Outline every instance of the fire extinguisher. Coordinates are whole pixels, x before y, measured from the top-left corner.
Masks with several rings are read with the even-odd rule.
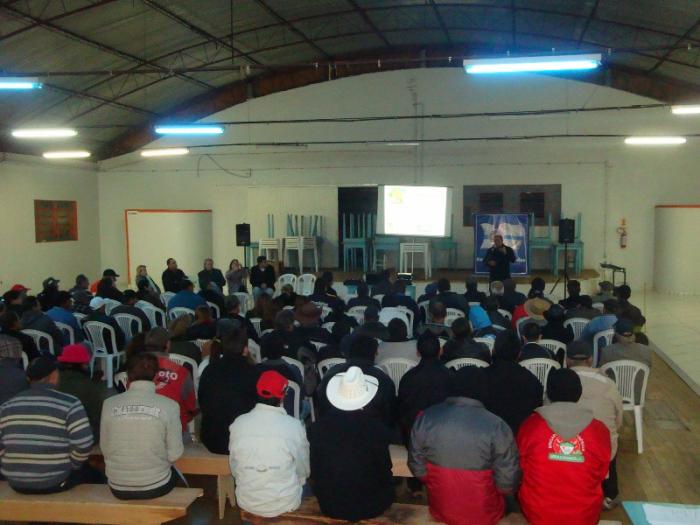
[[[619,240],[620,248],[625,249],[627,246],[628,235],[627,234],[626,222],[624,218],[621,221],[620,227],[617,228],[617,232],[619,235]]]

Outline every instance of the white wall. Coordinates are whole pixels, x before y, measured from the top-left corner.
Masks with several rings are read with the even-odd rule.
[[[0,259],[0,290],[5,291],[17,282],[32,288],[32,294],[41,291],[41,282],[50,276],[60,279],[66,289],[72,287],[76,274],[83,273],[94,279],[98,277],[100,244],[98,233],[98,220],[97,174],[93,164],[58,164],[31,157],[12,155],[0,156],[0,244],[3,253]],[[78,241],[35,243],[34,199],[47,200],[76,200],[78,210]]]
[[[222,268],[232,256],[243,256],[234,246],[236,222],[251,222],[253,239],[266,235],[266,213],[275,212],[277,233],[284,231],[286,213],[318,213],[327,218],[324,266],[337,265],[337,187],[367,184],[413,184],[448,185],[454,187],[454,235],[460,243],[459,266],[472,266],[472,230],[461,225],[463,184],[562,184],[562,214],[573,217],[582,212],[586,268],[595,268],[603,259],[627,267],[631,284],[636,288],[653,285],[654,205],[662,203],[693,203],[700,200],[700,187],[695,169],[700,156],[691,141],[686,147],[639,149],[623,146],[621,139],[533,139],[526,141],[471,141],[430,144],[416,149],[365,144],[313,146],[307,148],[239,146],[199,149],[186,158],[142,160],[134,154],[102,163],[99,178],[102,264],[124,269],[123,209],[128,208],[211,208],[214,221],[214,257]],[[246,120],[379,115],[400,115],[612,106],[647,103],[651,100],[595,85],[544,76],[527,76],[473,79],[456,69],[424,69],[363,75],[258,98],[213,115],[208,120],[239,121],[222,138],[189,140],[186,144],[340,140],[371,140],[547,134],[623,133],[681,133],[697,127],[693,120],[672,117],[666,109],[568,114],[560,117],[503,119],[480,118],[427,120],[418,125],[410,120],[344,124],[246,125]],[[628,224],[629,244],[625,251],[618,246],[616,229],[624,216]],[[180,145],[183,139],[159,139],[153,146]]]

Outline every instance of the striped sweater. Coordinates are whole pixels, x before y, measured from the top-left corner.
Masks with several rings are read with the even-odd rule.
[[[93,443],[92,431],[85,411],[80,401],[74,396],[57,391],[52,385],[45,383],[34,383],[27,389],[0,406],[0,471],[13,488],[49,489],[59,486],[69,475],[72,469],[78,469],[86,461]]]

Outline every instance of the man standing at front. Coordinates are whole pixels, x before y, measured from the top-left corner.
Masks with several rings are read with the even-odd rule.
[[[288,386],[288,380],[276,371],[269,370],[262,373],[257,382],[258,402],[252,411],[237,418],[230,426],[230,441],[229,445],[231,470],[236,482],[236,495],[239,506],[246,511],[262,517],[273,517],[297,509],[301,502],[303,486],[309,474],[309,445],[304,427],[300,421],[288,415],[281,405]]]
[[[511,278],[510,269],[510,264],[516,262],[516,257],[512,248],[504,244],[502,234],[496,233],[493,237],[494,244],[487,252],[484,258],[484,262],[489,268],[489,281],[503,281]]]

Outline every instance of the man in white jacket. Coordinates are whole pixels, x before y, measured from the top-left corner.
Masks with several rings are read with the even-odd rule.
[[[262,517],[274,517],[297,509],[301,502],[303,487],[310,473],[309,456],[309,445],[304,427],[300,421],[288,415],[281,405],[288,386],[288,380],[276,371],[267,371],[260,375],[257,384],[258,402],[251,412],[239,416],[230,427],[230,465],[236,484],[236,495],[238,504],[243,510]]]

